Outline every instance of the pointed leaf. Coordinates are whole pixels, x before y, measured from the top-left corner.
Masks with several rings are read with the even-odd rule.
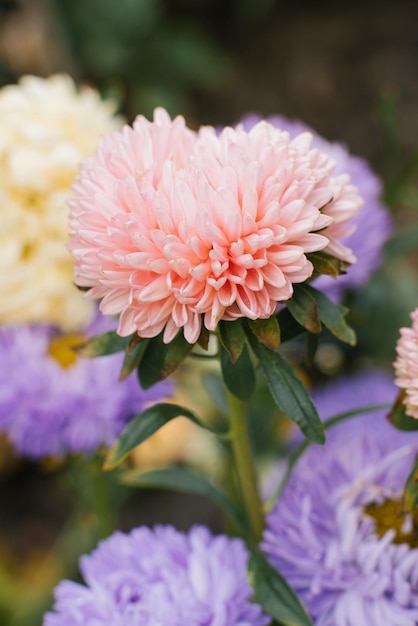
[[[290,312],[297,321],[305,328],[312,333],[318,333],[323,329],[319,318],[317,305],[313,296],[300,285],[295,285],[293,297],[286,303]]]
[[[141,340],[140,342],[136,341],[129,344],[125,353],[124,359],[121,370],[119,378],[120,382],[124,380],[139,366],[147,345],[147,340]]]
[[[202,427],[207,428],[192,412],[185,408],[174,404],[162,403],[150,407],[141,413],[133,417],[122,432],[118,439],[109,452],[105,464],[105,469],[112,469],[124,460],[129,453],[135,448],[151,436],[169,421],[179,416],[183,416],[189,419],[196,424]]]
[[[186,341],[181,331],[167,346],[166,352],[162,369],[160,370],[159,380],[163,380],[169,376],[173,372],[174,372],[192,350],[193,345]]]
[[[209,346],[210,334],[207,328],[203,325],[202,326],[201,331],[199,337],[197,341],[198,345],[204,350],[207,351]]]
[[[249,570],[252,581],[255,599],[262,607],[267,614],[271,616],[283,626],[313,626],[312,621],[295,592],[275,568],[273,568],[261,552],[257,551],[250,558]]]
[[[209,498],[223,509],[234,521],[238,526],[246,532],[247,528],[238,512],[235,508],[233,504],[221,490],[207,479],[205,476],[185,467],[169,467],[146,471],[137,470],[129,471],[121,475],[120,479],[122,483],[133,487],[166,489],[194,494]]]
[[[281,310],[277,315],[277,320],[280,327],[282,342],[283,343],[291,340],[303,333],[307,330],[297,322],[290,312],[286,307]]]
[[[181,332],[168,344],[165,344],[163,340],[163,333],[149,340],[146,348],[138,368],[138,377],[142,388],[147,389],[162,380],[168,377],[183,361],[193,348],[193,344],[188,343]]]
[[[259,361],[272,396],[279,409],[298,425],[306,437],[311,441],[321,444],[325,442],[324,428],[309,394],[305,387],[293,369],[283,358],[280,354],[267,348],[248,333],[251,346]]]
[[[407,511],[413,511],[417,507],[418,503],[418,456],[416,456],[412,470],[407,479],[404,489],[402,502],[403,504],[403,508]]]
[[[245,346],[245,334],[241,324],[241,320],[235,320],[237,321],[230,322],[220,321],[219,326],[220,341],[229,354],[232,363],[236,363],[240,356]]]
[[[275,315],[274,315],[267,319],[261,319],[254,321],[248,319],[248,325],[252,332],[258,340],[260,342],[272,350],[276,351],[279,349],[281,341],[281,335],[279,323]]]
[[[356,336],[354,331],[347,323],[345,319],[348,309],[333,302],[323,293],[315,289],[308,285],[304,284],[299,286],[300,289],[312,295],[316,302],[318,310],[318,314],[321,321],[335,337],[353,346],[356,344]]]
[[[78,354],[84,357],[94,358],[95,357],[108,355],[123,351],[126,349],[133,336],[125,337],[121,337],[114,331],[110,331],[99,335],[95,336],[87,340],[85,343],[78,347],[74,348]]]
[[[397,429],[405,431],[418,431],[418,420],[406,414],[406,408],[404,403],[405,399],[405,391],[401,391],[397,397],[393,406],[390,412],[387,417],[388,419]]]
[[[234,395],[242,400],[248,400],[252,393],[255,383],[255,376],[253,367],[249,352],[245,344],[238,360],[234,364],[231,360],[229,354],[225,348],[221,345],[221,367],[224,380],[227,387]]]
[[[308,259],[312,262],[316,274],[324,274],[336,279],[342,274],[346,273],[348,264],[322,251],[318,251],[307,255]]]
[[[146,390],[151,387],[159,381],[160,381],[160,374],[163,367],[168,348],[167,344],[164,344],[162,332],[161,334],[153,338],[149,339],[144,353],[138,368],[138,377],[142,388]]]

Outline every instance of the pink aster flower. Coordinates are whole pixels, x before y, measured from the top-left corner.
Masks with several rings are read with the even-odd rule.
[[[101,299],[101,311],[106,314],[120,314],[119,333],[124,336],[136,332],[143,337],[154,337],[164,330],[164,342],[169,343],[182,327],[187,341],[193,343],[198,339],[202,325],[213,332],[220,320],[268,318],[274,313],[277,303],[288,300],[293,295],[293,284],[305,281],[314,271],[306,253],[324,249],[346,262],[354,261],[351,251],[340,244],[338,238],[346,233],[346,223],[359,209],[361,200],[345,176],[332,177],[334,162],[322,152],[310,148],[311,134],[303,133],[294,138],[265,122],[260,122],[249,131],[227,128],[218,136],[213,128],[203,128],[197,134],[187,129],[182,116],[172,120],[159,108],[152,123],[139,116],[133,126],[103,138],[96,155],[82,162],[80,176],[75,182],[70,217],[71,237],[70,248],[74,257],[78,285],[90,288],[88,297]]]
[[[418,308],[410,314],[413,322],[412,328],[400,328],[400,336],[396,347],[397,355],[394,365],[396,377],[395,384],[405,391],[405,408],[406,414],[414,418],[418,419]]]

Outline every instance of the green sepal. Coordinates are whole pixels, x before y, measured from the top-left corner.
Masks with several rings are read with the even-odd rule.
[[[110,331],[87,339],[81,346],[74,348],[78,355],[85,357],[92,358],[100,356],[104,356],[120,352],[125,351],[133,336],[123,337],[119,336],[115,331]]]
[[[314,267],[314,276],[321,274],[327,275],[335,279],[342,274],[345,274],[349,264],[337,258],[322,251],[318,251],[313,253],[307,254],[307,258],[311,261]]]
[[[275,315],[274,315],[266,319],[259,319],[254,321],[250,320],[247,320],[249,328],[260,343],[274,351],[278,351],[281,343],[281,330],[277,319]]]
[[[176,370],[179,365],[181,364],[191,351],[193,347],[184,337],[183,333],[181,331],[167,346],[163,367],[160,372],[160,376],[159,380],[163,380]]]
[[[309,441],[320,444],[325,443],[325,435],[324,428],[313,402],[307,390],[293,369],[278,352],[274,352],[256,340],[249,331],[248,336],[252,348],[259,361],[270,392],[278,408],[293,421],[297,424]]]
[[[302,285],[295,285],[292,298],[286,303],[289,310],[292,315],[297,321],[301,325],[310,332],[315,334],[321,332],[322,328],[321,322],[319,317],[317,304],[315,299],[309,291],[304,289]]]
[[[204,350],[207,351],[209,346],[210,334],[209,330],[202,324],[202,325],[199,337],[197,340],[198,345]]]
[[[222,345],[229,354],[232,363],[236,363],[241,355],[245,345],[245,334],[240,319],[233,321],[220,321],[218,326],[219,328],[219,334]]]
[[[390,422],[398,429],[404,431],[418,431],[418,420],[406,414],[406,408],[404,403],[406,394],[403,389],[398,395],[387,417]]]
[[[122,381],[126,379],[139,365],[141,361],[145,351],[147,344],[148,340],[140,338],[138,335],[135,335],[130,342],[127,347],[125,353],[124,359],[119,377],[119,380]]]
[[[181,331],[169,344],[165,344],[163,340],[163,333],[149,340],[138,368],[138,377],[142,388],[147,389],[162,380],[168,377],[183,361],[192,350],[193,344],[187,343]]]
[[[255,376],[253,366],[249,352],[245,344],[237,361],[233,363],[228,352],[221,343],[220,350],[220,357],[222,373],[226,386],[232,394],[242,400],[248,400],[252,393],[255,383]]]
[[[209,429],[206,425],[199,420],[191,411],[184,407],[168,403],[160,403],[152,406],[132,418],[120,435],[118,439],[110,450],[105,461],[104,469],[112,469],[122,462],[135,448],[146,440],[168,422],[177,417],[182,416],[187,418],[196,424],[204,428]]]
[[[317,306],[319,319],[328,330],[336,337],[342,341],[352,346],[356,345],[356,335],[353,329],[346,323],[345,316],[348,312],[347,308],[340,305],[336,304],[323,293],[308,285],[304,284],[299,286],[300,290],[309,293],[314,299]]]
[[[413,467],[406,481],[403,493],[402,503],[404,511],[413,511],[417,507],[418,503],[418,454],[415,458]]]
[[[280,573],[270,565],[266,558],[260,551],[256,550],[250,557],[249,568],[250,579],[253,587],[255,600],[263,608],[265,612],[283,626],[313,626],[313,623],[301,602],[295,592]]]
[[[239,512],[232,503],[222,491],[202,474],[188,468],[173,466],[175,467],[160,468],[153,470],[146,471],[140,470],[134,470],[128,471],[120,475],[121,482],[127,486],[143,488],[153,488],[164,489],[194,494],[208,498],[223,509],[243,532],[247,533],[248,529]]]

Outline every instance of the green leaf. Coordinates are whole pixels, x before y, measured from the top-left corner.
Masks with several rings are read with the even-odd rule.
[[[298,425],[308,440],[321,444],[325,442],[324,428],[309,394],[305,387],[293,369],[278,352],[274,352],[259,342],[248,333],[251,346],[259,361],[272,396],[279,409]]]
[[[299,285],[299,289],[309,294],[315,299],[318,310],[318,314],[321,321],[328,329],[331,333],[339,339],[353,346],[356,344],[356,336],[354,331],[347,323],[345,319],[348,309],[331,301],[325,294],[308,285]]]
[[[136,341],[131,341],[126,350],[122,367],[119,378],[120,382],[121,381],[125,380],[139,365],[144,354],[147,344],[147,340],[141,340],[137,341],[136,338],[140,339],[137,335],[133,338]]]
[[[202,427],[207,428],[192,412],[185,408],[174,404],[162,403],[150,407],[141,413],[133,417],[122,432],[118,439],[109,452],[105,462],[105,469],[111,469],[115,467],[125,459],[132,451],[135,448],[151,436],[167,423],[178,416],[183,416],[189,419],[196,424]]]
[[[406,394],[405,391],[401,391],[396,399],[394,404],[392,407],[390,412],[387,417],[390,422],[398,429],[404,431],[418,431],[418,420],[406,414],[406,408],[404,403]]]
[[[78,354],[84,357],[94,358],[95,357],[108,355],[124,351],[127,347],[132,338],[132,335],[128,337],[121,337],[114,331],[110,331],[103,334],[95,336],[89,339],[82,345],[80,347],[74,348]]]
[[[417,507],[418,503],[418,456],[416,456],[412,470],[409,475],[405,484],[402,502],[404,510],[413,511]]]
[[[255,599],[262,607],[267,614],[271,616],[283,626],[313,626],[312,621],[295,592],[277,570],[270,565],[267,560],[261,552],[257,551],[250,558],[249,570],[252,581]]]
[[[253,367],[249,352],[245,344],[237,361],[233,363],[227,350],[221,344],[220,356],[222,372],[225,383],[231,393],[242,400],[248,400],[252,393],[255,383],[255,376]]]
[[[169,344],[165,344],[163,340],[163,333],[149,340],[138,369],[138,377],[142,388],[147,389],[162,380],[168,377],[183,361],[193,348],[193,344],[188,343],[185,339],[181,331]]]
[[[219,332],[222,345],[228,352],[232,363],[236,363],[243,351],[245,344],[245,334],[242,327],[241,320],[238,320],[231,322],[219,321]]]
[[[275,351],[279,349],[281,341],[281,335],[279,323],[275,315],[274,315],[267,319],[261,319],[254,321],[247,319],[248,325],[252,332],[262,344]]]
[[[346,272],[348,265],[344,262],[322,251],[318,251],[313,253],[308,254],[307,257],[312,263],[316,274],[325,274],[335,279],[342,274]]]
[[[159,380],[163,380],[169,376],[173,372],[174,372],[192,350],[193,345],[186,341],[181,331],[167,346],[163,366],[160,372]]]
[[[202,324],[201,331],[199,337],[197,341],[198,345],[204,350],[207,351],[209,346],[210,334],[210,333],[206,327]]]
[[[151,387],[159,381],[161,372],[164,365],[164,361],[167,353],[168,346],[163,341],[163,333],[149,340],[139,366],[138,369],[138,377],[142,388],[146,390]]]
[[[290,312],[286,307],[281,310],[277,315],[277,320],[280,327],[281,333],[282,343],[289,341],[302,334],[307,330],[297,322]]]
[[[312,333],[318,333],[323,329],[319,318],[317,305],[313,296],[300,285],[295,285],[294,289],[294,293],[291,299],[286,303],[289,310],[298,323]]]
[[[196,494],[210,499],[222,508],[246,534],[248,530],[239,513],[233,504],[221,490],[207,479],[205,476],[185,467],[168,467],[147,471],[135,470],[124,473],[119,477],[122,483],[132,487],[167,489],[177,491]]]

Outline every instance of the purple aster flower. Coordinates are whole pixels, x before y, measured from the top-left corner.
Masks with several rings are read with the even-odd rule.
[[[111,446],[129,419],[148,405],[170,395],[172,388],[170,383],[161,383],[146,392],[141,389],[134,374],[122,382],[118,380],[123,358],[122,353],[92,359],[76,357],[69,345],[82,341],[80,337],[62,335],[55,327],[44,325],[3,327],[0,331],[0,431],[6,433],[18,452],[30,458],[37,459],[47,456],[78,452],[93,453],[99,445]],[[98,334],[110,329],[109,322],[100,317],[88,330],[88,335]]]
[[[358,214],[351,222],[356,229],[343,240],[344,245],[351,248],[358,261],[349,267],[346,274],[340,276],[335,280],[327,276],[320,276],[315,282],[315,287],[322,290],[335,301],[340,301],[345,290],[358,288],[364,285],[372,274],[381,264],[383,246],[390,236],[392,229],[392,222],[389,212],[380,200],[382,185],[380,180],[365,159],[350,155],[345,146],[340,143],[327,141],[302,122],[288,119],[281,116],[275,115],[266,119],[273,125],[289,132],[291,137],[305,131],[311,132],[314,136],[312,146],[325,152],[335,160],[336,164],[335,174],[346,173],[350,175],[352,184],[356,186],[364,203]],[[241,123],[247,131],[261,119],[259,115],[251,114],[241,119]]]
[[[248,555],[242,540],[219,536],[212,536],[207,528],[195,525],[188,533],[180,532],[170,526],[155,526],[153,530],[142,526],[126,534],[118,531],[102,542],[92,554],[81,558],[81,571],[87,586],[69,581],[62,581],[55,590],[55,604],[52,612],[45,614],[43,626],[138,626],[261,626],[271,620],[263,616],[259,606],[250,602],[252,591],[247,580],[246,567]]]
[[[415,626],[418,622],[418,554],[415,521],[412,515],[402,511],[402,491],[418,450],[418,436],[397,431],[385,418],[385,410],[344,422],[330,430],[327,443],[323,448],[311,446],[295,467],[278,502],[268,516],[263,545],[263,549],[271,562],[285,577],[302,599],[316,626]],[[321,417],[349,409],[367,399],[367,404],[393,399],[393,383],[383,375],[369,373],[328,387],[327,391],[315,393]]]

